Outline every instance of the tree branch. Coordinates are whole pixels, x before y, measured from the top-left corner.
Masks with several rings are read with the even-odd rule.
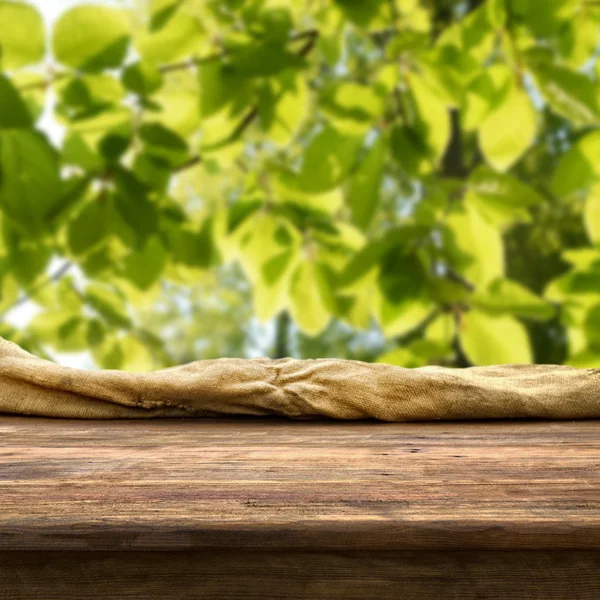
[[[238,125],[226,139],[226,140],[218,143],[219,147],[236,140],[255,120],[259,115],[259,109],[258,105],[254,105]],[[298,33],[291,37],[289,41],[294,41],[304,39],[308,41],[298,50],[298,55],[304,57],[309,54],[314,47],[319,36],[319,31],[314,29]],[[188,168],[190,168],[202,162],[202,155],[200,154],[195,156],[179,167],[174,170],[180,172]]]
[[[223,58],[229,53],[226,49],[221,52],[197,58],[195,56],[180,62],[162,65],[158,69],[162,74],[190,68],[204,63]],[[305,39],[308,41],[299,52],[299,56],[304,56],[310,52],[314,46],[319,36],[319,31],[314,28],[291,35],[288,42],[292,42]],[[48,87],[53,83],[69,76],[69,73],[61,72],[52,75],[45,79],[27,84],[17,87],[18,91],[27,91],[37,89],[44,89]]]

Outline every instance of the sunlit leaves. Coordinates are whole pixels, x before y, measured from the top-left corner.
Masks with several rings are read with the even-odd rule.
[[[239,44],[232,44],[228,49],[226,60],[227,69],[235,75],[247,77],[266,77],[276,75],[284,70],[300,68],[306,64],[303,57],[289,48],[285,40],[269,40]]]
[[[13,130],[0,131],[0,207],[8,217],[24,231],[31,233],[38,233],[47,227],[46,217],[50,214],[60,200],[61,188],[58,167],[58,157],[55,151],[41,134],[27,130]]]
[[[360,26],[368,26],[376,19],[383,4],[384,4],[382,0],[336,0],[335,2],[344,13],[345,16],[352,22]]]
[[[153,94],[152,101],[157,104],[158,110],[148,111],[146,115],[149,121],[159,122],[182,136],[189,136],[197,130],[200,120],[200,115],[198,109],[198,83],[196,75],[186,70],[167,74],[163,79],[163,86]]]
[[[276,87],[273,93],[272,119],[267,127],[266,135],[270,141],[282,146],[290,143],[298,133],[309,113],[310,105],[310,99],[308,87],[305,78],[300,74],[290,71],[281,75],[276,82]]]
[[[390,140],[390,147],[393,156],[408,173],[415,176],[425,175],[433,171],[437,166],[445,150],[450,138],[450,118],[445,102],[432,87],[416,75],[411,74],[408,80],[410,94],[402,94],[398,100],[403,121],[402,125],[395,126],[392,130]]]
[[[313,260],[303,260],[298,265],[292,276],[290,289],[291,295],[290,312],[301,330],[310,335],[318,335],[327,325],[331,318],[330,292],[326,278],[321,266]]]
[[[67,231],[68,241],[69,248],[73,254],[78,255],[83,254],[95,248],[104,239],[108,232],[109,226],[108,220],[111,217],[109,207],[105,197],[101,195],[86,204],[75,218],[69,223]]]
[[[600,178],[600,164],[597,158],[600,154],[600,131],[594,131],[582,137],[565,152],[561,157],[552,178],[551,187],[554,193],[561,197],[567,197],[572,193],[590,186],[596,178]]]
[[[179,166],[189,159],[189,152],[187,142],[174,132],[158,123],[148,123],[140,126],[139,135],[141,140],[148,155],[161,160],[173,167]]]
[[[380,117],[384,109],[384,99],[373,86],[362,85],[354,82],[343,82],[333,87],[321,102],[326,110],[328,115],[339,130],[352,134],[365,133],[372,125],[375,119]]]
[[[495,107],[479,127],[479,141],[481,149],[490,165],[500,171],[505,171],[512,166],[533,143],[537,129],[537,115],[531,100],[525,90],[515,81],[511,86],[505,99]]]
[[[103,319],[110,325],[119,328],[128,328],[131,324],[131,320],[127,312],[125,299],[115,291],[106,286],[94,283],[89,285],[85,291],[85,299],[89,306]]]
[[[164,27],[175,13],[175,11],[179,8],[183,1],[184,0],[150,0],[150,23],[149,27],[150,31],[157,31]]]
[[[139,61],[125,68],[122,75],[122,82],[129,90],[141,96],[147,96],[160,89],[163,81],[162,73],[154,64],[148,61]]]
[[[471,174],[467,184],[467,192],[465,196],[465,201],[472,205],[482,216],[492,224],[505,225],[513,223],[517,220],[522,221],[530,221],[530,216],[528,211],[529,207],[542,204],[544,200],[537,191],[526,184],[506,174],[498,173],[486,167],[480,167]]]
[[[127,15],[123,10],[91,5],[78,5],[62,14],[54,28],[52,44],[55,57],[61,63],[67,66],[84,70],[100,70],[105,68],[118,67],[125,57],[129,43],[130,29]]]
[[[481,366],[499,364],[531,363],[533,359],[526,329],[519,321],[510,316],[493,316],[477,310],[472,310],[462,315],[459,327],[459,336],[461,347],[471,362]]]
[[[399,303],[393,304],[381,295],[379,298],[379,302],[376,307],[375,314],[382,330],[388,339],[396,336],[405,334],[410,331],[415,329],[430,313],[432,309],[432,305],[423,299],[407,299]]]
[[[145,290],[158,280],[166,263],[167,255],[164,246],[158,237],[154,236],[147,240],[143,247],[139,251],[135,251],[126,256],[124,262],[124,276],[131,281],[140,289]]]
[[[303,191],[311,193],[322,193],[339,185],[348,174],[354,165],[362,142],[362,138],[342,134],[333,127],[327,126],[312,139],[304,152],[302,166],[299,174],[295,179],[296,186]]]
[[[467,206],[465,212],[452,214],[448,218],[447,222],[449,230],[452,234],[452,239],[457,252],[449,247],[452,260],[469,281],[476,285],[484,285],[504,274],[504,249],[502,237],[498,227],[487,222],[476,209]]]
[[[600,183],[596,183],[592,188],[586,200],[584,215],[585,226],[591,241],[596,244],[600,244]]]
[[[529,290],[516,282],[507,279],[499,278],[490,283],[485,289],[478,292],[471,298],[471,303],[491,314],[497,315],[508,314],[526,318],[546,320],[554,316],[555,310],[548,302],[534,294]]]
[[[0,129],[5,128],[29,128],[32,124],[32,118],[26,105],[11,81],[0,74]]]
[[[204,35],[204,29],[197,18],[189,14],[181,12],[177,12],[159,28],[151,28],[149,32],[144,32],[137,41],[136,45],[143,59],[161,64],[187,57],[198,52]]]
[[[566,118],[576,126],[584,126],[597,125],[600,121],[600,89],[597,84],[585,74],[554,65],[545,65],[536,69],[536,77],[541,91],[553,110]]]
[[[379,286],[385,299],[393,304],[397,304],[408,299],[414,299],[422,295],[427,276],[425,266],[420,256],[400,241],[384,254],[379,266]]]
[[[27,4],[10,1],[0,1],[0,64],[4,70],[11,70],[39,62],[43,59],[45,50],[45,29],[41,16],[35,8]]]
[[[350,178],[347,201],[350,208],[353,223],[363,229],[367,228],[373,219],[378,209],[381,192],[383,173],[386,155],[386,147],[384,138],[379,136],[368,149],[362,161]]]
[[[171,322],[187,322],[186,358],[239,352],[257,327],[287,310],[294,320],[291,330],[299,354],[325,348],[356,357],[354,339],[368,339],[365,355],[405,365],[516,362],[557,355],[539,351],[549,337],[569,347],[569,361],[586,365],[599,354],[597,334],[600,281],[600,172],[598,27],[600,10],[577,0],[548,2],[542,11],[536,2],[423,3],[416,0],[338,0],[328,3],[150,0],[118,8],[79,1],[59,15],[50,33],[52,53],[45,68],[45,32],[40,16],[27,2],[0,1],[0,219],[0,307],[5,307],[45,279],[55,258],[65,257],[77,267],[78,303],[37,300],[44,308],[26,341],[45,338],[54,349],[92,349],[98,366],[148,369],[155,363],[162,341],[151,337]],[[58,127],[50,127],[55,149],[33,129],[47,126],[49,106]],[[149,316],[163,301],[178,308],[158,324]],[[144,335],[135,326],[144,304],[153,331]],[[226,269],[234,284],[223,294],[219,278]],[[221,325],[236,347],[214,340]],[[206,325],[192,327],[196,310],[204,312]],[[531,345],[522,323],[532,331]]]

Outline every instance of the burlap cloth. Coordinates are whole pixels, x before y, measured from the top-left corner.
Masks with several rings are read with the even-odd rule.
[[[290,359],[229,359],[205,360],[149,373],[133,373],[117,371],[87,371],[63,366],[35,357],[14,344],[0,338],[0,413],[75,418],[112,418],[197,417],[227,415],[279,415],[294,418],[377,419],[391,421],[538,417],[556,419],[599,418],[600,414],[600,369],[580,369],[564,366],[540,365],[509,365],[453,369],[434,366],[410,369],[387,365],[335,359],[302,360]]]

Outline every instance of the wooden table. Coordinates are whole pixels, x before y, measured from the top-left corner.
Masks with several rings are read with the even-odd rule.
[[[1,600],[178,599],[428,599],[600,599],[600,422],[496,422],[408,424],[309,422],[266,420],[78,421],[0,416],[0,596]]]

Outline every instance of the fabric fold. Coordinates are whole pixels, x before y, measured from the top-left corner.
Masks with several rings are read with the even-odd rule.
[[[90,371],[66,367],[34,356],[9,341],[0,339],[0,413],[72,418],[99,418],[208,417],[228,415],[275,415],[299,419],[327,418],[353,420],[412,421],[515,418],[575,419],[582,418],[600,418],[600,369],[582,369],[553,365],[504,365],[455,369],[433,366],[410,369],[390,365],[338,359],[243,359],[227,358],[199,361],[149,373],[134,373],[111,370]]]

